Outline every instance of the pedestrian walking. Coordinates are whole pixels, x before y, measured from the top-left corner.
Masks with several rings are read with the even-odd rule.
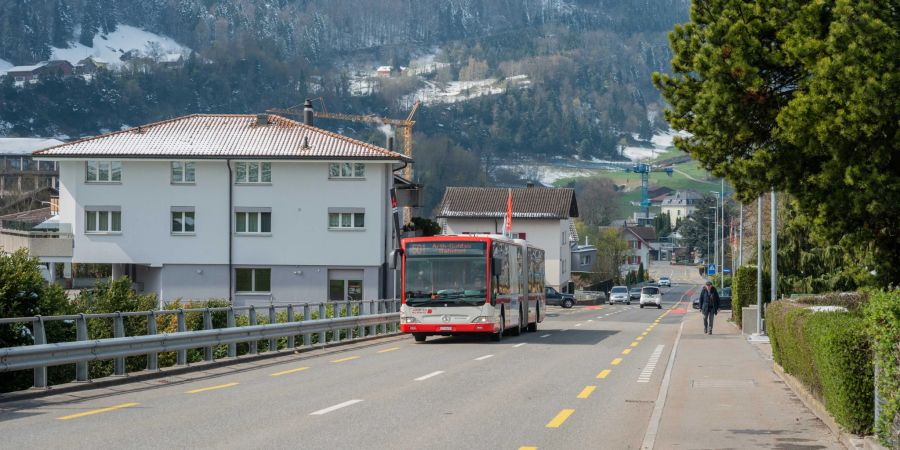
[[[711,335],[713,327],[715,315],[718,313],[719,305],[719,295],[717,291],[710,281],[707,281],[706,284],[701,293],[699,302],[700,310],[703,314],[704,332]]]

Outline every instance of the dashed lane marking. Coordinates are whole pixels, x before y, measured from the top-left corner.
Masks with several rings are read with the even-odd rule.
[[[631,351],[633,349],[628,348],[626,350],[625,348],[622,352],[623,355],[628,355]]]
[[[545,338],[551,336],[551,334],[547,334],[540,336],[540,338]]]
[[[638,346],[639,343],[637,342],[633,342],[629,345],[632,347],[634,347]]]
[[[238,382],[234,382],[230,383],[225,384],[208,387],[191,390],[186,392],[188,394],[194,394],[214,390],[222,389],[231,387],[235,386],[239,384]]]
[[[92,415],[116,410],[126,408],[134,407],[139,405],[139,403],[125,403],[123,404],[115,405],[110,407],[97,409],[74,414],[64,416],[56,418],[59,420],[68,420]]]
[[[590,385],[592,386],[587,386],[578,394],[577,398],[581,399],[585,399],[589,398],[596,388],[596,386]]]
[[[488,359],[494,356],[493,354],[488,354],[490,355],[485,355],[474,359],[474,360],[479,361]]]
[[[358,356],[349,356],[351,357],[347,357],[331,361],[333,363],[339,363],[357,359],[361,358]]]
[[[637,382],[642,383],[649,383],[652,374],[655,369],[662,352],[664,348],[664,345],[658,345],[650,357],[647,364],[639,376]]]
[[[611,370],[609,369],[604,369],[595,377],[598,379],[605,379],[611,372]]]
[[[639,336],[634,339],[637,341],[639,341],[643,339],[643,336]]]
[[[302,371],[309,369],[309,367],[298,367],[300,368],[296,368],[273,373],[269,376],[276,377]]]
[[[583,323],[578,323],[573,326],[577,327],[580,327],[582,324]]]
[[[359,403],[363,401],[362,399],[354,399],[339,404],[310,413],[310,415],[322,415],[327,414],[336,410]]]
[[[515,348],[516,348],[526,345],[526,343],[520,343],[512,346],[514,347]]]
[[[549,422],[547,423],[546,428],[558,428],[574,413],[575,409],[563,409]]]
[[[518,448],[520,449],[518,450],[538,450],[538,447],[528,446],[523,446]]]
[[[385,353],[395,351],[401,349],[398,347],[392,347],[394,348],[391,348],[380,350],[376,353]]]
[[[624,359],[620,358],[616,358],[611,361],[611,365],[619,365],[622,361]]]
[[[414,381],[422,381],[442,374],[446,372],[443,371],[437,371],[430,373],[414,379]]]

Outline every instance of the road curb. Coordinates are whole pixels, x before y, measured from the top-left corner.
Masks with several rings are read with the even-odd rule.
[[[838,439],[841,444],[848,449],[855,450],[889,450],[885,447],[880,445],[871,437],[864,437],[849,433],[843,430],[834,420],[823,404],[795,377],[785,372],[783,368],[777,363],[773,363],[773,370],[788,386],[804,405],[825,424]]]
[[[682,320],[672,349],[670,354],[668,363],[662,380],[661,385],[648,426],[643,439],[641,447],[642,450],[651,450],[654,448],[656,439],[664,410],[671,378],[671,374],[675,362],[676,354],[684,326],[684,320]]]

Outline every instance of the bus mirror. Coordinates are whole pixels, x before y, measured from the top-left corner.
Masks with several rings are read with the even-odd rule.
[[[499,276],[501,271],[502,265],[502,258],[497,257],[493,257],[491,263],[491,275],[494,276]]]
[[[400,266],[400,259],[403,254],[403,249],[395,249],[390,252],[388,266],[390,270],[398,270]]]

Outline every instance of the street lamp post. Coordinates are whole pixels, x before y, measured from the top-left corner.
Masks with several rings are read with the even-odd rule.
[[[719,191],[709,191],[716,195],[716,206],[709,208],[714,210],[713,247],[713,262],[717,268],[717,273],[721,275],[721,269],[719,247],[718,239],[719,239]]]

